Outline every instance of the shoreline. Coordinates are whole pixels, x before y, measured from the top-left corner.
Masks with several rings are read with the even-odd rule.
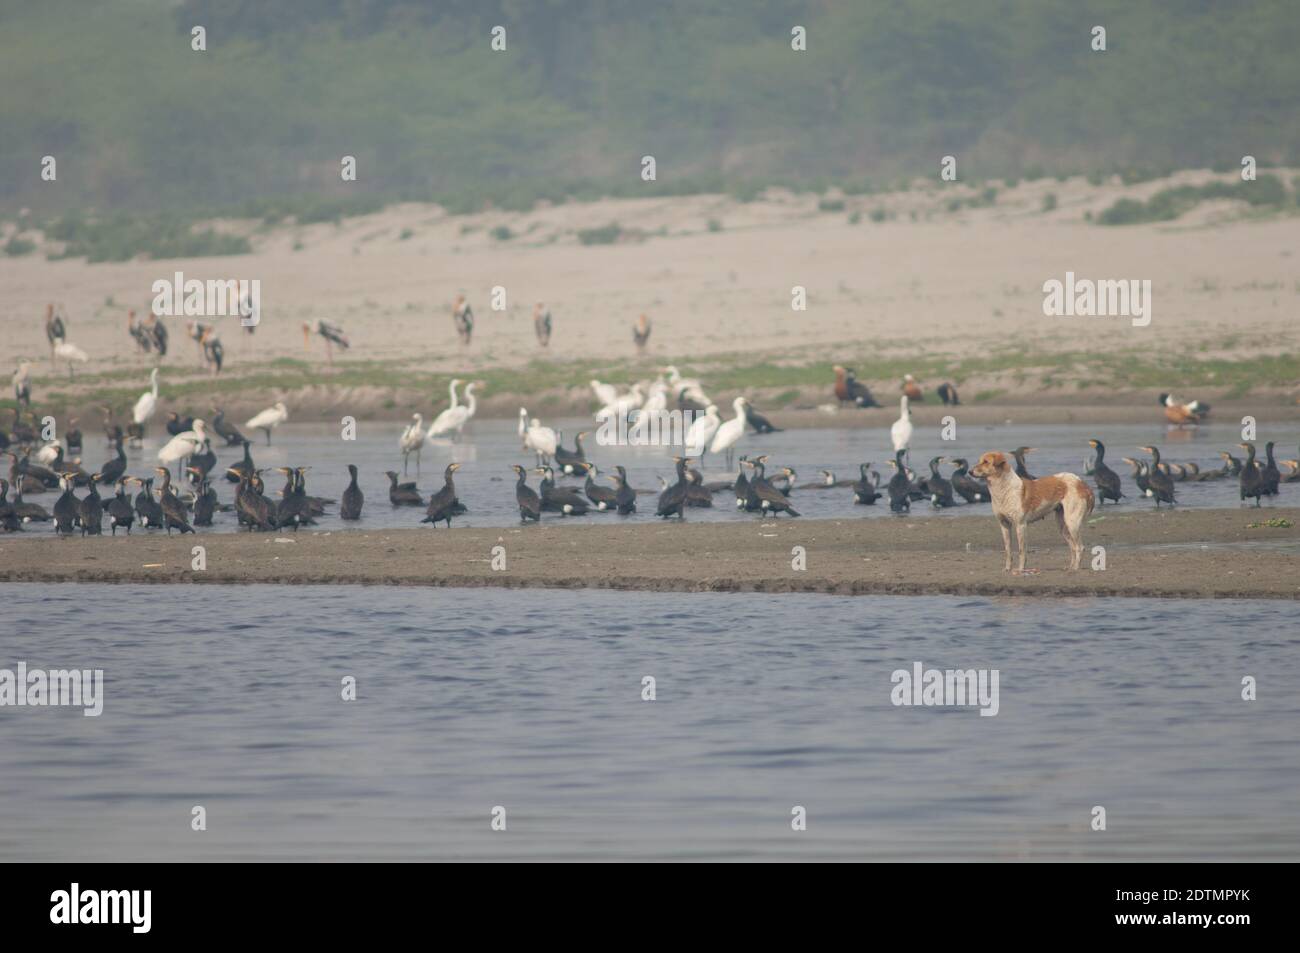
[[[0,583],[231,584],[329,585],[344,584],[470,588],[586,588],[664,592],[745,592],[853,595],[1082,596],[1300,599],[1300,508],[1272,508],[1266,516],[1291,520],[1291,527],[1246,528],[1261,516],[1245,508],[1111,514],[1098,512],[1084,530],[1085,567],[1075,574],[1064,571],[1066,549],[1050,520],[1031,525],[1028,536],[1031,566],[1042,572],[1024,578],[1003,573],[1000,535],[991,515],[935,520],[801,520],[677,524],[643,520],[617,525],[565,525],[558,518],[524,528],[355,530],[290,534],[134,535],[129,538],[0,540]],[[194,545],[205,546],[206,570],[190,569]],[[1106,547],[1106,570],[1091,570],[1094,545]],[[806,553],[806,571],[791,568],[796,545]],[[493,569],[494,546],[504,550],[506,569]]]

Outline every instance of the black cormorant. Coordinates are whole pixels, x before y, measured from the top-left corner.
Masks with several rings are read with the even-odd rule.
[[[171,488],[170,471],[164,467],[158,467],[154,470],[163,476],[163,483],[159,491],[159,502],[163,512],[165,529],[170,537],[172,529],[178,529],[182,534],[195,532],[187,517],[187,511],[179,498]]]
[[[53,505],[53,513],[56,526],[56,533],[63,535],[71,535],[77,524],[79,504],[72,491],[72,477],[64,475],[60,480],[63,492]]]
[[[1160,453],[1156,447],[1143,447],[1139,448],[1153,455],[1147,474],[1148,494],[1155,500],[1157,509],[1162,501],[1171,505],[1175,503],[1173,480],[1167,472],[1160,467]]]
[[[522,522],[529,520],[540,521],[541,505],[539,495],[526,485],[527,471],[522,465],[511,465],[517,476],[517,481],[515,494]]]
[[[111,531],[114,536],[118,527],[124,527],[128,535],[135,518],[135,513],[126,489],[126,483],[134,478],[123,476],[117,480],[117,490],[113,498],[109,500],[105,508]]]
[[[615,500],[616,509],[619,515],[629,515],[636,511],[636,505],[637,493],[628,483],[625,467],[618,465],[615,468],[618,475],[607,477],[616,485]]]
[[[663,518],[674,516],[684,520],[684,513],[687,503],[687,496],[688,484],[686,474],[687,459],[676,455],[674,461],[677,473],[677,482],[667,487],[660,495],[656,511],[656,515]]]
[[[950,478],[953,490],[969,504],[985,502],[989,502],[989,492],[986,485],[969,474],[969,464],[965,458],[955,458],[950,461],[956,466]]]
[[[887,485],[887,493],[889,497],[891,511],[898,513],[903,512],[910,512],[911,484],[903,458],[907,451],[901,449],[896,452],[895,463],[895,472]]]
[[[424,505],[424,501],[418,490],[414,481],[398,484],[398,474],[394,471],[385,471],[390,480],[390,501],[393,506],[401,506],[405,505],[418,506]]]
[[[747,423],[753,430],[754,434],[764,434],[781,432],[781,428],[775,428],[766,416],[757,411],[750,402],[746,401],[743,406]]]
[[[1119,475],[1104,463],[1105,446],[1100,440],[1090,439],[1088,444],[1097,451],[1093,469],[1094,481],[1098,491],[1097,496],[1099,504],[1103,504],[1107,499],[1117,503],[1123,496],[1121,489],[1121,481]]]
[[[226,422],[224,411],[216,407],[212,407],[214,414],[212,421],[212,427],[215,433],[225,439],[228,446],[238,445],[247,441],[236,425]]]
[[[1255,497],[1255,507],[1261,506],[1261,497],[1265,494],[1262,470],[1256,461],[1256,452],[1253,444],[1245,443],[1238,445],[1247,451],[1247,456],[1239,475],[1240,500],[1244,502],[1248,497]]]
[[[98,494],[97,483],[100,474],[94,474],[89,484],[89,491],[87,496],[78,502],[78,519],[80,523],[82,536],[89,535],[102,535],[103,503]]]
[[[364,495],[358,485],[357,479],[358,471],[354,464],[348,464],[348,469],[350,476],[350,481],[343,493],[340,514],[341,519],[348,520],[358,520],[361,516],[364,499]]]
[[[466,508],[458,501],[453,475],[462,465],[453,461],[444,470],[444,486],[430,496],[426,517],[420,522],[428,522],[434,525],[444,520],[450,529],[452,517],[467,512]]]
[[[951,483],[939,473],[938,465],[945,460],[940,456],[930,459],[930,476],[926,482],[927,494],[933,506],[940,508],[956,506]]]
[[[757,497],[759,511],[765,514],[776,514],[784,511],[794,518],[800,516],[783,493],[764,477],[762,458],[756,461],[752,461],[748,464],[756,472],[750,481],[750,488],[753,495]],[[792,472],[787,466],[783,471]]]
[[[9,484],[7,480],[0,479],[0,532],[17,532],[22,530],[22,522],[18,517],[13,506],[7,499]]]
[[[1274,457],[1274,441],[1269,441],[1265,443],[1266,461],[1261,470],[1261,490],[1264,495],[1277,496],[1279,491],[1279,485],[1281,474]]]
[[[1034,452],[1036,448],[1025,447],[1021,446],[1012,451],[1014,457],[1016,462],[1015,471],[1018,476],[1024,480],[1032,480],[1036,478],[1027,471],[1024,458],[1025,454],[1030,452]]]
[[[534,471],[543,476],[540,487],[541,506],[543,510],[560,513],[566,516],[579,516],[587,514],[591,507],[587,501],[577,490],[566,487],[556,487],[554,480],[554,473],[550,466],[541,466]]]
[[[878,491],[879,481],[879,475],[871,469],[871,463],[861,463],[859,468],[860,478],[853,483],[854,504],[861,505],[873,505],[880,496]]]
[[[555,463],[564,475],[582,475],[586,462],[585,452],[582,446],[582,439],[588,432],[578,432],[575,437],[575,451],[570,451],[557,443],[554,458]]]

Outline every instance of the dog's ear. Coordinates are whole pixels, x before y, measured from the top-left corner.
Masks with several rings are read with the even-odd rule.
[[[1009,465],[1005,455],[1000,453],[993,454],[993,460],[992,462],[995,469],[1000,470],[1005,470]]]

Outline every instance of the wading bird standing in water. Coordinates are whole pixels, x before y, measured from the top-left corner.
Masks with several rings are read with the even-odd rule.
[[[900,399],[900,418],[894,422],[891,428],[891,437],[893,449],[897,451],[909,449],[913,431],[908,395],[902,395]]]
[[[264,410],[244,423],[247,430],[264,430],[267,440],[267,445],[271,444],[271,430],[287,421],[287,410],[284,402],[278,402],[272,407]]]
[[[422,415],[418,412],[413,414],[413,423],[405,428],[399,439],[399,448],[403,455],[404,461],[403,475],[407,473],[409,464],[409,457],[413,452],[417,458],[417,474],[419,474],[421,453],[426,437],[424,432]]]

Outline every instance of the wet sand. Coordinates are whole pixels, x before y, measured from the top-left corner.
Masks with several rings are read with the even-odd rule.
[[[1244,509],[1100,512],[1084,530],[1085,560],[1079,573],[1063,571],[1067,553],[1052,521],[1030,526],[1030,565],[1042,572],[1024,577],[1003,574],[999,530],[990,515],[946,519],[737,521],[733,523],[665,523],[640,516],[635,521],[591,523],[555,519],[510,529],[432,529],[175,536],[137,534],[127,538],[0,539],[0,582],[365,584],[476,587],[610,588],[655,591],[733,591],[935,595],[1101,595],[1185,598],[1300,598],[1300,508]],[[193,546],[206,547],[206,570],[191,570]],[[1105,546],[1105,571],[1091,570],[1093,546]],[[806,571],[791,568],[796,545],[806,551]],[[1287,519],[1292,526],[1247,528],[1250,522]],[[493,548],[504,548],[505,570],[493,569]]]

